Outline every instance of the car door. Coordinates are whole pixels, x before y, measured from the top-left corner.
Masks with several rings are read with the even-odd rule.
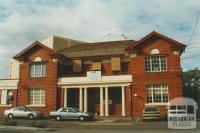
[[[78,119],[79,118],[79,114],[72,108],[68,108],[69,119]]]
[[[16,117],[27,117],[27,111],[23,108],[15,108],[13,112],[13,115]]]
[[[68,112],[67,108],[64,108],[60,110],[59,114],[62,118],[63,119],[69,119]]]

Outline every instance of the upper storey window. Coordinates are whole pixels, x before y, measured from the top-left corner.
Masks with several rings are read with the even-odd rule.
[[[92,70],[95,71],[100,71],[102,66],[101,67],[101,62],[99,61],[93,61],[92,64]]]
[[[82,67],[81,60],[82,59],[74,59],[73,62],[73,72],[81,72]]]
[[[36,78],[39,77],[46,77],[46,63],[42,62],[38,62],[36,63],[32,63],[30,66],[30,77]]]
[[[166,56],[149,56],[145,57],[145,68],[147,72],[160,72],[167,71],[167,65]]]
[[[120,71],[121,69],[121,64],[120,57],[112,57],[111,60],[111,67],[112,71]]]

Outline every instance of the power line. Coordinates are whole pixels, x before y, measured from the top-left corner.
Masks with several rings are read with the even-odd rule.
[[[196,54],[198,55],[193,55],[186,57],[182,57],[181,60],[186,59],[194,58],[195,57],[199,57],[200,55],[200,54]]]
[[[200,9],[199,11],[196,22],[195,21],[195,26],[193,30],[192,34],[188,43],[189,46],[190,44],[191,43],[196,30],[198,24],[200,13]]]
[[[170,9],[176,6],[181,4],[182,3],[186,1],[179,1],[177,2],[171,6],[168,7],[163,9],[163,10],[158,13],[160,13],[168,9]],[[147,25],[145,25],[148,21],[149,23],[149,20],[145,20],[143,23],[139,23],[139,26],[138,24],[134,30],[135,32],[138,28],[139,29],[143,27]],[[154,15],[156,14],[151,14],[148,16],[147,14],[147,17],[152,17],[150,16]],[[129,34],[133,32],[132,30],[131,32],[127,32],[127,34]],[[157,17],[161,16],[161,14],[158,14]]]

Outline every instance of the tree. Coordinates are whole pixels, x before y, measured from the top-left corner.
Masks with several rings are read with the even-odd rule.
[[[194,99],[198,104],[198,108],[200,108],[200,70],[197,68],[193,69],[192,69],[184,72],[183,75],[184,90],[183,91],[184,97],[188,97]],[[199,110],[198,116],[200,117],[200,112]]]

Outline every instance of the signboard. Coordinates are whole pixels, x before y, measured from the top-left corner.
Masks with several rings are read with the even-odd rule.
[[[90,81],[97,81],[101,80],[101,71],[88,71],[87,74],[87,80]]]
[[[108,100],[108,104],[112,104],[112,100]],[[104,101],[104,105],[106,103],[105,99]]]

